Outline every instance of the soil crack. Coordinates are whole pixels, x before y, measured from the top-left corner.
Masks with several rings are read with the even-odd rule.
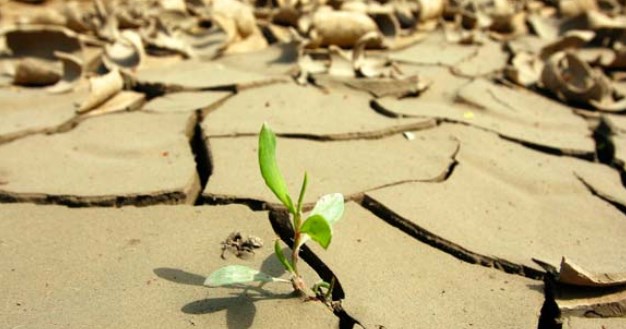
[[[201,125],[203,119],[199,110],[195,116],[195,123],[192,137],[190,139],[190,144],[191,150],[194,155],[194,159],[196,163],[196,169],[200,182],[200,188],[196,196],[194,196],[194,205],[198,205],[202,204],[202,192],[205,188],[211,175],[213,170],[212,163],[212,159],[208,142]]]
[[[469,263],[497,269],[507,273],[519,275],[536,280],[540,280],[544,278],[545,273],[536,269],[495,257],[486,256],[471,251],[459,245],[438,236],[402,217],[365,194],[361,202],[361,205],[378,217],[407,234],[422,242],[451,255],[461,260]]]

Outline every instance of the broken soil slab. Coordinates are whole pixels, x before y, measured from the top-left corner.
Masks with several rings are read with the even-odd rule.
[[[617,273],[626,271],[626,241],[622,236],[626,229],[626,219],[620,211],[602,199],[594,196],[575,174],[585,167],[596,167],[603,171],[606,166],[577,159],[554,156],[532,150],[504,140],[491,133],[461,125],[444,125],[432,131],[443,136],[453,135],[461,142],[457,158],[458,163],[452,175],[441,184],[409,183],[366,193],[365,205],[383,216],[408,226],[413,233],[438,247],[469,261],[502,268],[507,271],[533,276],[542,270],[531,260],[535,258],[557,266],[564,255],[591,272],[606,273]]]
[[[260,74],[277,76],[286,75],[297,69],[298,50],[298,46],[295,42],[289,43],[276,44],[262,50],[258,51],[240,54],[226,55],[216,60],[217,63],[221,63],[227,66],[248,72],[255,72]]]
[[[198,91],[196,92],[183,92],[169,93],[153,99],[144,106],[143,110],[147,111],[163,113],[182,112],[189,112],[199,110],[207,110],[213,108],[225,100],[233,94],[231,92],[219,91]]]
[[[377,105],[384,110],[399,116],[431,117],[464,123],[493,131],[507,138],[569,154],[591,156],[595,151],[595,146],[589,129],[584,119],[573,113],[571,109],[559,103],[529,92],[497,85],[484,80],[476,80],[458,89],[457,101],[454,105],[444,102],[436,102],[430,99],[423,100],[419,97],[400,100],[386,98],[375,101]],[[428,89],[423,95],[428,94]]]
[[[429,34],[424,40],[414,45],[399,51],[389,53],[389,58],[394,61],[398,61],[412,64],[427,65],[454,66],[462,61],[470,58],[478,52],[479,47],[472,45],[461,45],[447,42],[443,31],[438,31]]]
[[[0,143],[12,140],[32,133],[51,132],[59,129],[70,122],[76,115],[76,101],[87,96],[88,92],[84,89],[65,94],[50,94],[41,89],[17,88],[0,88]]]
[[[416,240],[352,202],[346,205],[344,216],[333,228],[333,240],[327,252],[309,243],[320,258],[338,276],[347,298],[342,303],[345,310],[366,328],[535,328],[538,322],[540,310],[544,301],[541,282],[507,274],[491,269],[465,263]]]
[[[116,94],[99,106],[92,110],[91,110],[84,115],[83,118],[96,116],[118,112],[127,112],[134,111],[140,109],[145,102],[145,96],[144,94],[132,91],[125,91],[123,90]]]
[[[277,138],[277,153],[278,161],[292,196],[298,191],[304,171],[308,172],[309,182],[305,202],[312,203],[325,193],[339,192],[349,196],[379,187],[406,181],[440,181],[445,177],[454,162],[453,158],[458,149],[458,142],[448,136],[432,137],[428,130],[415,132],[415,140],[409,141],[400,134],[381,139],[325,142],[299,139]],[[259,173],[257,164],[258,158],[257,153],[258,137],[253,136],[233,138],[212,138],[208,139],[212,160],[213,172],[203,193],[205,199],[223,202],[242,200],[253,200],[274,203],[275,199],[264,183]]]
[[[626,321],[622,318],[596,318],[570,317],[563,319],[563,327],[561,328],[566,329],[626,329]]]
[[[464,59],[459,63],[453,66],[452,71],[456,74],[467,77],[476,77],[488,75],[504,69],[507,63],[509,55],[502,49],[502,45],[498,42],[486,40],[484,44],[480,45],[475,53],[468,58]]]
[[[229,99],[204,119],[202,126],[207,136],[228,136],[257,135],[263,122],[268,123],[277,134],[309,137],[319,139],[342,139],[379,137],[403,131],[414,130],[435,126],[434,120],[427,118],[413,118],[405,119],[389,118],[378,113],[370,107],[370,97],[366,95],[331,92],[325,93],[313,87],[303,87],[290,84],[276,84],[244,91]]]
[[[104,325],[119,328],[141,327],[150,328],[187,328],[195,326],[209,328],[293,328],[305,323],[312,328],[338,328],[337,318],[319,302],[306,303],[290,296],[291,284],[268,284],[261,288],[255,283],[246,291],[242,288],[209,288],[202,285],[206,276],[218,268],[230,264],[242,264],[279,276],[285,271],[273,254],[272,242],[275,237],[265,212],[253,212],[243,206],[192,207],[188,206],[158,206],[145,208],[97,209],[73,209],[55,206],[3,205],[0,210],[0,283],[2,312],[0,327],[46,328],[56,325],[64,327],[98,328]],[[265,243],[253,256],[241,259],[229,252],[221,259],[221,244],[233,230],[258,237]],[[313,270],[301,265],[308,275]]]
[[[163,86],[167,89],[189,89],[193,90],[202,89],[233,88],[240,89],[269,83],[276,79],[252,72],[231,68],[219,63],[194,60],[187,60],[157,67],[143,69],[139,69],[136,76],[138,83],[150,85],[159,85]]]
[[[558,287],[554,297],[562,317],[600,317],[604,318],[619,317],[617,318],[626,316],[626,286],[605,288],[601,288],[577,287],[564,285]]]
[[[41,135],[30,136],[0,146],[0,177],[5,183],[0,188],[0,200],[14,202],[59,203],[77,205],[111,205],[169,203],[193,203],[200,187],[196,166],[190,145],[190,140],[195,124],[195,116],[191,113],[161,115],[136,112],[107,115],[87,120],[69,132],[47,136]]]

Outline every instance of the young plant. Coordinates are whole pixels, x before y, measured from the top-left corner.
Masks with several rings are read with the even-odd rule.
[[[291,283],[295,291],[303,297],[307,297],[307,286],[302,278],[298,269],[299,253],[301,247],[309,240],[313,240],[326,250],[332,241],[332,225],[340,219],[344,211],[344,199],[342,194],[336,193],[325,195],[319,199],[310,213],[305,217],[302,210],[304,197],[308,182],[308,177],[305,171],[297,202],[295,204],[289,193],[284,179],[278,167],[276,159],[276,137],[269,127],[265,123],[260,130],[258,148],[258,158],[261,174],[266,184],[273,193],[289,212],[292,226],[294,231],[292,252],[289,260],[283,253],[279,239],[274,242],[274,253],[290,276],[289,280],[274,277],[251,268],[240,265],[231,265],[223,267],[212,273],[205,281],[205,285],[212,286],[219,286],[252,282],[282,282]],[[327,301],[332,292],[334,281],[330,283],[321,281],[311,288],[318,298]]]

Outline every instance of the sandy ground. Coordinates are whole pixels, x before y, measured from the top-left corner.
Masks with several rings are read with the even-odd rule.
[[[310,73],[304,82],[297,76],[299,59],[292,42],[277,42],[258,50],[216,57],[225,34],[211,29],[191,58],[147,47],[140,64],[128,64],[134,57],[115,63],[121,67],[120,86],[87,111],[78,110],[95,94],[91,77],[103,77],[102,48],[92,39],[80,41],[83,74],[66,93],[53,93],[46,87],[13,86],[11,69],[23,55],[6,52],[11,46],[0,41],[2,76],[0,80],[0,328],[468,328],[611,329],[626,328],[626,287],[587,287],[561,285],[555,273],[563,256],[590,272],[609,279],[626,272],[626,191],[622,182],[626,157],[626,118],[621,111],[600,111],[592,105],[568,102],[537,88],[525,88],[503,79],[513,57],[511,49],[537,49],[538,37],[527,35],[506,43],[492,39],[468,45],[446,42],[446,34],[438,28],[408,47],[383,53],[405,74],[428,82],[425,90],[400,97],[395,92],[419,87],[400,78],[357,78],[335,63],[325,72]],[[277,133],[278,161],[293,195],[305,170],[310,178],[305,202],[310,208],[323,193],[340,192],[346,197],[345,216],[334,228],[333,242],[327,251],[308,242],[302,270],[308,282],[336,277],[335,312],[315,301],[302,302],[287,283],[216,288],[203,287],[204,280],[213,270],[230,263],[249,265],[276,276],[288,276],[273,254],[273,239],[289,240],[284,234],[285,214],[263,182],[257,164],[257,135],[264,121]],[[16,21],[65,4],[53,1],[42,7],[0,0],[0,26],[8,30]],[[221,242],[236,231],[260,237],[265,245],[243,259],[227,251],[223,260]],[[59,46],[44,40],[20,51],[42,54]]]

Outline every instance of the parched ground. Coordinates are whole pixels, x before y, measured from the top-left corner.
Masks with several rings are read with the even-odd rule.
[[[208,27],[202,36],[151,37],[140,33],[139,48],[128,34],[109,37],[106,16],[92,30],[77,32],[66,23],[13,25],[21,19],[64,4],[53,1],[41,6],[0,0],[1,39],[0,116],[0,328],[466,328],[611,329],[626,328],[626,215],[625,164],[626,108],[622,108],[620,66],[586,59],[599,48],[587,37],[550,30],[563,24],[546,3],[546,13],[524,16],[533,30],[514,37],[451,42],[443,26],[414,33],[406,45],[367,52],[379,72],[370,77],[354,60],[337,58],[322,47],[305,50],[294,41],[280,42],[285,35],[262,24],[262,15],[255,11],[265,45],[226,41],[225,28]],[[334,312],[320,303],[294,297],[289,285],[274,284],[219,288],[202,286],[207,274],[226,264],[243,264],[276,276],[287,276],[271,248],[277,237],[288,243],[285,213],[261,178],[257,162],[258,132],[264,122],[277,134],[278,161],[291,193],[295,195],[305,170],[308,174],[307,209],[322,195],[338,191],[345,196],[345,216],[335,225],[332,244],[327,251],[309,243],[302,253],[304,278],[309,282],[336,279]],[[262,238],[264,245],[246,258],[222,250],[222,243],[233,231]],[[574,58],[558,73],[569,89],[551,85],[543,73],[554,55],[583,57],[597,71],[579,71]],[[570,285],[558,274],[563,257],[610,284]],[[45,61],[44,78],[42,86],[23,86],[16,74],[26,57]],[[626,25],[617,14],[582,31],[625,33]],[[612,89],[599,96],[579,89],[597,82],[602,71]],[[520,52],[542,61],[539,71],[514,64]],[[161,19],[169,24],[200,16],[187,2],[188,14]],[[67,59],[53,51],[76,55],[81,60]],[[382,30],[379,13],[368,12]],[[45,80],[50,71],[57,74],[55,82]],[[76,8],[92,8],[90,3],[80,2]]]

